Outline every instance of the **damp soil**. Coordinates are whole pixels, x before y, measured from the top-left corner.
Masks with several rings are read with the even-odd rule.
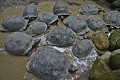
[[[10,34],[10,32],[0,32],[0,80],[39,80],[36,77],[29,73],[27,71],[25,67],[27,62],[29,59],[29,57],[27,56],[15,56],[8,53],[4,51],[1,50],[4,48],[4,41],[6,37],[6,36]],[[0,23],[1,23],[3,19],[7,16],[12,15],[21,15],[22,17],[23,10],[25,6],[25,5],[30,4],[36,7],[37,7],[40,12],[53,12],[53,7],[55,3],[54,1],[58,1],[56,0],[34,0],[36,1],[32,0],[2,0],[0,4]],[[69,13],[70,11],[71,15],[79,16],[82,20],[83,19],[85,18],[81,15],[80,14],[78,10],[79,8],[80,7],[87,4],[96,4],[98,8],[102,9],[103,12],[101,12],[98,14],[96,15],[102,18],[103,13],[109,11],[109,9],[104,7],[104,8],[100,6],[94,2],[93,1],[75,0],[69,0],[68,4],[69,3],[70,4],[69,9]],[[58,23],[59,26],[63,26],[63,23],[59,22]],[[87,77],[85,73],[84,80],[87,80]],[[39,2],[41,3],[38,3]],[[11,7],[12,6],[14,7]]]

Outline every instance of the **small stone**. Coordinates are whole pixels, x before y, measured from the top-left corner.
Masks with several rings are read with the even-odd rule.
[[[3,19],[1,26],[2,26],[0,30],[1,31],[15,32],[16,31],[24,31],[22,30],[26,29],[28,22],[28,20],[26,20],[22,17],[18,15],[10,15],[12,16],[8,16]]]
[[[72,73],[73,73],[77,71],[78,71],[78,67],[72,64],[71,64],[69,69],[67,70]]]

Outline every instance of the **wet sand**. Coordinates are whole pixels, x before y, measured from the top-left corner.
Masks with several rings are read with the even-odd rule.
[[[4,54],[2,53],[0,53],[0,80],[37,80],[34,76],[28,73],[27,72],[25,66],[29,57],[23,56],[24,57],[20,56],[17,56],[11,55],[8,53],[4,52]],[[70,1],[74,2],[73,1],[79,4],[82,4],[80,5],[70,5],[69,8],[69,13],[70,11],[71,15],[75,15],[80,17],[80,18],[84,19],[85,18],[81,15],[80,14],[78,11],[78,9],[79,7],[89,3],[90,4],[94,3],[95,4],[100,8],[106,12],[110,10],[106,9],[108,8],[104,8],[98,5],[92,1],[85,1],[84,3],[84,0],[70,0]],[[2,12],[0,12],[0,23],[1,23],[4,17],[7,16],[16,14],[17,15],[21,15],[22,17],[22,13],[25,6],[17,6],[15,7],[10,7],[6,9]],[[37,7],[40,12],[53,12],[53,9],[52,11],[54,4],[54,2],[50,2],[46,1],[44,2],[42,2],[37,5],[33,5],[36,7]],[[1,32],[0,33],[0,48],[4,48],[4,40],[9,33],[10,35],[10,32],[5,32],[7,33]],[[104,13],[102,12],[96,15],[99,16],[102,18],[102,16]],[[63,25],[60,21],[59,24],[60,26]]]

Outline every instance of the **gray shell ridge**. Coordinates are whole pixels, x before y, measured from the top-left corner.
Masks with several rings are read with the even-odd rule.
[[[8,31],[12,32],[17,31],[23,31],[26,27],[28,23],[28,20],[26,20],[22,17],[17,15],[11,15],[13,16],[8,16],[4,18],[1,25],[2,27],[1,31]]]
[[[73,44],[74,43],[76,38],[75,39],[75,34],[73,30],[68,28],[59,28],[61,27],[53,29],[49,34],[48,32],[48,35],[46,37],[46,39],[55,45],[61,47],[69,46]]]
[[[89,30],[88,26],[86,22],[86,21],[83,20],[75,16],[71,16],[67,17],[64,21],[64,25],[65,23],[66,27],[70,28],[76,33],[79,35],[82,35],[88,32]]]
[[[4,44],[6,51],[9,53],[17,55],[24,55],[28,53],[31,49],[33,44],[34,44],[34,40],[33,39],[30,35],[20,32],[16,32],[12,33],[6,37]]]
[[[58,16],[52,13],[46,12],[40,12],[38,15],[38,16],[37,20],[41,22],[44,22],[49,25],[55,22],[56,20],[57,22]]]
[[[98,30],[102,30],[106,32],[108,32],[107,24],[99,17],[92,15],[90,15],[87,19],[86,17],[86,21],[87,23],[89,28],[94,31]]]
[[[113,27],[120,28],[119,25],[120,27],[120,13],[117,11],[112,11],[105,13],[103,16],[103,20],[108,24]]]
[[[87,39],[83,39],[83,40],[77,42],[72,48],[72,52],[74,55],[75,56],[79,58],[87,57],[93,49],[94,47],[93,42]]]
[[[97,5],[91,4],[87,4],[89,5],[86,5],[80,8],[79,11],[82,15],[93,15],[97,14],[99,10],[96,6]]]
[[[35,22],[31,24],[30,25],[26,31],[27,34],[34,36],[44,33],[47,29],[47,24],[43,22]]]
[[[27,6],[26,6],[23,12],[23,17],[26,18],[30,19],[31,18],[37,18],[38,14],[38,12],[37,8],[34,7],[30,5],[29,5]]]
[[[68,73],[67,72],[68,69],[70,64],[68,60],[64,55],[64,54],[55,49],[49,47],[41,46],[43,47],[39,47],[30,57],[30,60],[29,60],[27,65],[26,66],[27,69],[31,71],[29,72],[31,72],[38,77],[44,80],[64,80],[66,77]]]
[[[59,16],[69,16],[68,7],[69,3],[68,5],[67,3],[63,1],[59,1],[57,2],[56,2],[53,8],[53,13]]]

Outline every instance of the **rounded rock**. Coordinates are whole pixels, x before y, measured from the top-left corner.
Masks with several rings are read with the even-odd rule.
[[[36,52],[32,54],[28,63],[26,66],[27,70],[30,70],[31,74],[32,73],[39,78],[43,80],[65,80],[67,76],[68,72],[68,69],[70,65],[70,61],[68,61],[68,60],[64,55],[64,54],[55,49],[50,47],[42,46],[43,47],[40,47],[35,51]]]

